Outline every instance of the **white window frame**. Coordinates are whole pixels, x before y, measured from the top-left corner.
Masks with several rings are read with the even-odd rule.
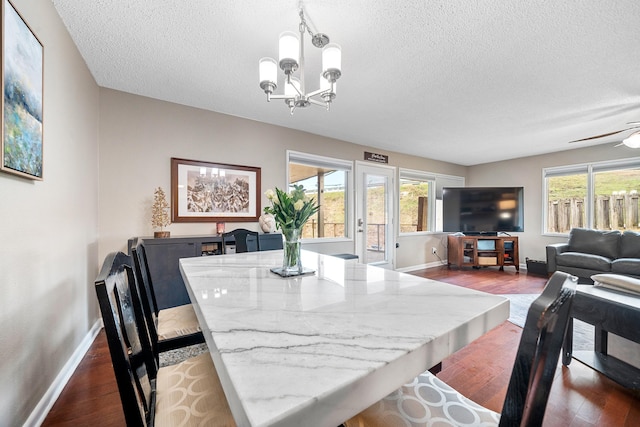
[[[285,176],[286,188],[288,189],[291,184],[289,180],[289,166],[291,162],[311,166],[335,169],[345,171],[346,175],[345,190],[346,194],[345,217],[345,237],[322,237],[308,238],[301,240],[304,242],[336,242],[353,241],[353,236],[352,225],[354,221],[353,167],[353,161],[351,161],[324,156],[300,152],[291,150],[286,150],[286,165]]]
[[[549,202],[548,193],[547,178],[585,173],[587,177],[586,206],[586,226],[593,229],[594,207],[594,174],[598,172],[631,169],[640,169],[640,157],[624,159],[586,163],[546,168],[542,168],[542,198],[543,202],[542,209],[542,228],[541,233],[545,236],[568,236],[568,233],[556,233],[548,232],[548,216],[547,207]]]
[[[465,183],[465,178],[460,176],[449,175],[404,168],[398,168],[397,213],[398,223],[397,230],[398,236],[412,236],[425,235],[437,233],[442,233],[442,219],[438,212],[443,212],[437,208],[442,202],[442,191],[443,187],[451,187],[455,186],[464,187]],[[400,184],[402,179],[411,179],[429,182],[428,203],[427,211],[428,221],[428,227],[430,231],[400,232]]]

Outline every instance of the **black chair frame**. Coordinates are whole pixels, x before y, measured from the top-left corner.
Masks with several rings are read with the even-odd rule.
[[[260,251],[260,245],[258,232],[248,230],[242,228],[240,229],[236,229],[222,234],[222,248],[223,254],[226,254],[227,246],[231,241],[235,241],[236,253],[253,252]]]
[[[135,277],[129,263],[131,258],[120,252],[108,254],[101,270],[95,281],[95,287],[106,332],[107,340],[127,426],[141,426],[154,425],[155,389],[155,380],[158,368],[152,350],[148,330],[144,321],[140,322],[135,313]]]
[[[142,307],[145,320],[148,325],[149,332],[155,354],[205,342],[202,332],[161,340],[159,340],[157,329],[159,310],[148,265],[147,259],[143,243],[139,243],[131,248],[134,270]]]

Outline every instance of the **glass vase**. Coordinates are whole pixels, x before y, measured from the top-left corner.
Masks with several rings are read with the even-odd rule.
[[[301,247],[301,234],[302,230],[299,228],[282,228],[284,256],[282,268],[284,275],[296,275],[302,273],[302,267],[300,255]]]

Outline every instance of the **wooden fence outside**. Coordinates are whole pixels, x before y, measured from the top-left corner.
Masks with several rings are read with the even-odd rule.
[[[600,230],[629,230],[640,231],[639,216],[639,206],[640,196],[634,192],[633,194],[616,194],[608,196],[597,196],[595,201],[594,218],[594,228]],[[548,205],[548,232],[567,233],[574,227],[587,227],[586,220],[586,201],[583,197],[550,201]]]

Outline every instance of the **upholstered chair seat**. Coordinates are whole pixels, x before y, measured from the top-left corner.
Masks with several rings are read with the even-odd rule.
[[[362,412],[355,418],[345,423],[345,427],[371,427],[375,426],[398,427],[423,427],[427,425],[442,426],[480,426],[489,427],[498,425],[500,414],[479,405],[458,392],[431,373],[427,371],[398,390]]]
[[[194,310],[191,304],[185,305],[159,310],[157,320],[157,330],[159,342],[200,333],[201,329]]]
[[[236,425],[232,416],[212,360],[207,352],[179,363],[159,369],[157,374],[156,389],[155,427],[191,426],[221,426],[230,427]]]

